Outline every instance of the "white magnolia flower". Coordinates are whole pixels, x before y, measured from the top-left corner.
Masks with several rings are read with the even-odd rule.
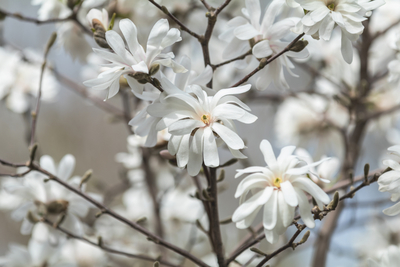
[[[151,147],[158,143],[161,135],[161,140],[169,140],[170,136],[156,130],[156,125],[162,119],[156,117],[150,116],[147,111],[147,107],[144,107],[128,124],[135,127],[135,134],[142,136],[146,136],[146,141],[144,145],[147,147]],[[212,68],[208,66],[199,74],[192,70],[190,57],[184,56],[179,63],[189,71],[182,73],[178,73],[170,80],[173,80],[176,87],[183,91],[191,93],[191,85],[196,84],[205,88],[207,83],[211,80],[213,75]],[[145,101],[150,101],[154,104],[159,103],[160,91],[156,90],[155,92],[144,91],[142,95],[135,94],[137,97]]]
[[[79,235],[83,235],[83,227],[82,222],[78,219],[86,216],[91,206],[91,204],[76,194],[72,192],[55,182],[50,181],[45,183],[46,176],[40,173],[32,171],[20,180],[19,184],[12,183],[3,185],[9,193],[18,196],[21,200],[21,205],[12,212],[12,219],[19,221],[23,221],[21,228],[21,234],[27,234],[31,233],[34,223],[28,215],[29,212],[35,217],[39,218],[43,216],[55,222],[63,215],[66,216],[60,225],[65,228]],[[41,167],[46,170],[75,187],[78,187],[80,183],[80,177],[74,177],[69,179],[75,167],[75,158],[71,155],[64,156],[56,169],[53,159],[46,155],[41,157],[40,162]],[[48,238],[54,243],[58,241],[59,232],[54,229]],[[90,194],[97,199],[101,199],[98,195]]]
[[[289,146],[282,148],[280,155],[276,158],[272,149],[271,145],[267,140],[263,140],[260,145],[260,149],[264,156],[267,167],[251,167],[237,171],[236,178],[244,174],[252,173],[240,182],[235,194],[236,198],[240,197],[240,205],[233,214],[232,219],[240,229],[248,228],[254,220],[260,209],[264,206],[263,219],[263,223],[265,235],[268,242],[273,243],[277,242],[279,235],[283,234],[288,226],[290,226],[294,219],[295,207],[299,205],[299,211],[302,219],[308,228],[313,228],[315,224],[311,211],[312,207],[305,193],[306,192],[314,198],[320,209],[323,209],[323,204],[328,204],[330,200],[328,195],[310,179],[306,175],[311,173],[311,167],[318,165],[321,161],[306,165],[297,156],[291,155],[297,147],[293,146]],[[246,199],[249,192],[252,192],[252,196]]]
[[[364,27],[361,22],[367,19],[363,17],[369,14],[371,10],[373,10],[384,4],[384,0],[376,0],[372,1],[366,0],[295,0],[307,13],[301,20],[296,27],[295,31],[299,33],[305,32],[307,34],[319,37],[326,41],[330,39],[333,29],[337,25],[341,28],[342,38],[341,52],[343,57],[347,63],[351,64],[353,56],[352,42],[358,39],[359,35],[363,33]]]
[[[154,104],[148,107],[147,111],[152,116],[162,118],[156,126],[156,130],[161,130],[167,128],[171,136],[168,145],[169,152],[177,157],[177,163],[179,167],[188,167],[188,173],[193,176],[198,174],[201,168],[203,161],[206,166],[215,167],[219,166],[219,159],[217,145],[221,140],[227,145],[233,155],[239,158],[245,157],[239,150],[245,148],[244,142],[236,132],[233,120],[249,124],[255,121],[257,117],[249,113],[250,108],[233,95],[247,92],[251,86],[247,85],[239,87],[219,90],[214,96],[208,96],[206,92],[200,86],[194,85],[191,86],[192,95],[183,91],[178,88],[167,80],[163,78],[163,87],[165,91],[160,98],[160,103]]]
[[[398,265],[400,261],[400,248],[399,246],[391,245],[386,250],[382,252],[379,260],[375,261],[371,259],[368,262],[368,267],[391,267],[398,266]]]
[[[386,172],[379,177],[378,182],[379,187],[379,191],[383,192],[387,192],[391,193],[391,201],[396,202],[400,197],[400,163],[399,165],[400,157],[400,145],[396,145],[388,148],[388,151],[390,151],[396,159],[396,161],[391,159],[385,160],[384,159],[383,164],[393,170]],[[384,209],[383,213],[390,216],[394,216],[400,213],[400,201],[391,207]]]
[[[272,1],[265,12],[261,23],[260,24],[261,14],[261,9],[259,0],[245,0],[246,6],[242,11],[245,18],[239,16],[234,18],[228,22],[228,29],[220,35],[220,39],[228,40],[229,44],[224,51],[224,57],[235,57],[247,52],[251,47],[253,55],[257,58],[264,58],[275,55],[282,51],[290,42],[280,40],[290,33],[289,29],[295,26],[299,19],[294,17],[284,19],[274,23],[275,18],[281,13],[284,3],[278,0]],[[291,70],[294,66],[288,57],[300,58],[304,58],[308,56],[308,49],[304,49],[300,52],[294,52],[290,51],[284,54],[272,62],[260,71],[256,85],[258,89],[264,90],[273,82],[278,88],[289,88],[284,76],[283,67],[286,67],[290,75],[298,77]],[[249,45],[249,39],[252,46]]]
[[[43,20],[47,20],[53,18],[65,18],[72,14],[72,10],[68,8],[67,4],[67,0],[33,0],[31,1],[32,5],[40,5],[40,7],[38,11],[38,19]]]
[[[150,33],[148,38],[146,52],[138,42],[137,37],[137,29],[134,23],[128,19],[124,19],[120,21],[119,25],[127,43],[128,49],[125,46],[124,41],[118,33],[112,30],[106,32],[106,41],[112,49],[114,53],[99,49],[93,49],[98,55],[111,62],[109,69],[101,73],[96,79],[89,80],[83,83],[94,89],[101,90],[108,89],[108,99],[118,93],[120,87],[119,82],[120,76],[124,76],[132,90],[138,94],[142,94],[143,88],[131,75],[138,73],[151,74],[149,69],[156,68],[160,65],[172,68],[174,72],[186,72],[185,68],[173,61],[174,55],[172,52],[165,54],[161,53],[163,49],[174,44],[176,42],[181,41],[180,33],[178,29],[169,29],[169,25],[167,19],[161,19],[155,24]]]
[[[89,44],[85,38],[85,34],[81,27],[76,24],[77,23],[70,21],[62,23],[58,29],[57,34],[58,35],[57,42],[60,47],[63,47],[66,52],[71,55],[72,59],[74,60],[78,59],[81,63],[85,63],[88,56],[91,52],[91,49]]]
[[[39,266],[54,267],[73,267],[77,266],[69,260],[64,259],[57,248],[46,242],[39,242],[31,238],[27,247],[21,245],[13,244],[9,245],[9,251],[4,257],[0,257],[0,265],[4,267],[35,267]]]

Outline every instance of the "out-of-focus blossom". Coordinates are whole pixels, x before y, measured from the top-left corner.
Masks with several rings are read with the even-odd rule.
[[[386,250],[382,252],[380,257],[379,260],[375,261],[371,259],[368,262],[368,267],[392,267],[397,266],[400,261],[400,248],[399,246],[391,245]]]
[[[326,156],[322,156],[322,158],[323,162],[316,167],[312,166],[311,168],[310,166],[310,176],[313,181],[318,184],[322,179],[325,182],[329,182],[333,180],[338,172],[340,166],[340,162],[338,158],[334,157],[329,158],[329,160],[324,160]],[[306,149],[301,148],[297,148],[295,154],[302,160],[311,165],[313,163],[313,159],[312,157]],[[322,184],[318,185],[322,186]]]
[[[29,110],[31,106],[32,97],[38,96],[39,88],[39,82],[41,69],[39,64],[30,63],[24,60],[21,54],[8,48],[0,47],[0,59],[3,63],[0,67],[0,77],[1,81],[0,88],[0,99],[4,99],[9,109],[17,113],[23,113]],[[42,84],[42,91],[41,100],[45,102],[54,100],[58,91],[58,84],[54,76],[47,68],[44,73]]]
[[[230,42],[224,51],[224,57],[229,58],[235,57],[243,54],[250,49],[252,49],[252,54],[257,58],[264,58],[275,55],[282,51],[289,43],[281,40],[290,33],[289,29],[295,26],[299,19],[294,17],[284,19],[274,23],[275,18],[281,13],[284,3],[278,0],[272,1],[265,12],[261,23],[260,24],[261,14],[261,9],[259,0],[246,0],[246,7],[242,11],[245,18],[239,16],[234,18],[228,22],[228,29],[223,33],[219,37]],[[289,51],[267,65],[264,69],[259,72],[256,84],[257,89],[264,90],[273,82],[278,88],[289,88],[284,76],[283,67],[285,67],[292,76],[297,76],[290,70],[295,67],[288,57],[300,58],[304,58],[308,56],[307,48],[299,52]]]
[[[4,257],[0,257],[0,265],[6,267],[35,267],[39,266],[54,267],[76,267],[77,265],[70,260],[63,258],[58,248],[53,246],[46,242],[39,242],[31,238],[27,247],[21,245],[13,244],[9,245],[9,251]]]
[[[341,53],[345,61],[350,64],[353,58],[353,53],[352,42],[358,39],[359,35],[361,35],[364,29],[362,22],[367,19],[363,16],[368,16],[371,10],[373,10],[384,4],[385,0],[376,0],[372,1],[366,0],[311,0],[295,0],[306,12],[306,14],[296,26],[295,31],[299,33],[305,32],[305,33],[327,41],[330,39],[332,32],[337,24],[341,29],[342,37]]]
[[[70,22],[65,22],[60,25],[57,32],[58,36],[57,40],[58,44],[64,48],[66,52],[70,54],[73,60],[78,59],[81,63],[85,63],[88,56],[91,52],[90,44],[86,41],[84,32],[76,23],[69,21]]]
[[[167,80],[163,79],[163,88],[166,92],[161,95],[159,104],[154,104],[148,107],[147,112],[152,116],[162,118],[156,126],[157,131],[167,128],[169,133],[172,135],[168,144],[168,149],[171,154],[177,156],[177,163],[179,167],[184,167],[187,165],[189,174],[193,176],[198,174],[201,168],[203,161],[206,166],[215,167],[219,166],[219,159],[217,143],[221,141],[226,144],[234,156],[242,159],[244,156],[239,150],[245,148],[244,142],[236,132],[233,120],[249,124],[255,121],[257,117],[249,113],[250,109],[234,95],[243,93],[248,91],[251,86],[247,85],[239,87],[219,90],[214,96],[208,96],[206,92],[200,86],[194,85],[191,86],[192,95],[183,91],[178,88]]]
[[[78,219],[86,216],[91,206],[91,204],[73,192],[52,181],[45,183],[46,176],[33,170],[17,183],[12,181],[3,183],[3,188],[9,193],[19,197],[21,205],[13,211],[12,218],[18,221],[23,221],[21,228],[21,234],[27,234],[31,233],[35,221],[41,217],[45,217],[55,222],[64,216],[60,225],[78,235],[83,235],[83,227],[82,222]],[[65,155],[56,169],[53,159],[49,156],[42,156],[40,160],[41,167],[51,173],[75,187],[79,187],[80,181],[80,177],[74,177],[69,179],[75,167],[75,158],[71,155]],[[53,229],[49,238],[55,244],[58,240],[60,233]],[[95,198],[101,200],[100,196],[93,194],[89,194]]]
[[[178,29],[169,29],[169,22],[165,19],[159,20],[153,27],[149,35],[146,52],[138,42],[137,37],[137,29],[134,23],[128,19],[122,19],[119,25],[122,32],[128,45],[128,49],[125,48],[125,43],[119,34],[112,30],[106,32],[106,41],[112,49],[114,53],[98,49],[93,49],[96,54],[113,63],[108,65],[110,68],[102,73],[95,79],[84,82],[85,85],[97,90],[103,90],[108,89],[108,98],[110,98],[118,93],[120,86],[119,84],[120,76],[124,76],[132,90],[141,95],[143,91],[143,86],[138,83],[136,79],[132,77],[138,74],[154,75],[158,70],[161,65],[172,68],[176,73],[188,71],[182,66],[178,64],[173,60],[174,56],[172,52],[165,54],[161,53],[165,48],[181,40],[180,33]]]
[[[341,128],[347,124],[349,116],[346,109],[341,106],[336,102],[324,97],[318,95],[298,94],[298,96],[289,98],[282,103],[277,112],[275,119],[276,131],[280,142],[284,144],[291,143],[302,147],[306,147],[309,150],[313,151],[315,156],[319,157],[333,150],[337,156],[342,154],[341,146],[342,138],[340,134],[335,128]]]
[[[396,202],[400,197],[400,145],[396,145],[388,148],[388,149],[393,155],[396,160],[390,159],[382,161],[384,165],[392,169],[392,170],[386,172],[379,177],[378,182],[379,187],[379,191],[383,192],[387,192],[391,193],[391,201]],[[391,207],[384,209],[383,213],[390,216],[394,216],[400,213],[400,201]]]
[[[321,161],[310,164],[306,164],[296,156],[292,155],[296,147],[294,146],[287,146],[282,149],[280,154],[277,159],[268,140],[263,140],[260,145],[260,149],[264,156],[267,167],[259,167],[253,166],[245,169],[239,170],[235,177],[239,177],[244,174],[252,173],[241,181],[235,193],[236,198],[240,197],[240,203],[232,217],[232,221],[235,222],[237,227],[241,229],[248,228],[254,220],[260,209],[264,206],[263,219],[264,230],[267,241],[271,243],[277,243],[279,236],[283,234],[293,221],[296,206],[299,206],[299,211],[302,219],[308,228],[313,228],[315,224],[311,211],[312,207],[305,193],[306,192],[312,196],[320,209],[323,209],[323,204],[328,204],[330,200],[328,195],[318,186],[306,176],[311,174],[317,176],[317,174],[312,172],[311,167],[319,165]],[[246,199],[249,192],[252,192],[252,196]]]

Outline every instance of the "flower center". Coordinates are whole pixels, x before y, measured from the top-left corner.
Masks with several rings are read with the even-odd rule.
[[[273,181],[273,185],[278,188],[280,188],[280,183],[281,185],[282,179],[278,177],[274,179],[276,180]]]
[[[210,115],[208,114],[203,114],[201,117],[201,121],[207,125],[209,125],[211,121]]]
[[[336,3],[332,2],[328,4],[327,3],[327,8],[332,11],[336,10],[335,9],[335,4]]]

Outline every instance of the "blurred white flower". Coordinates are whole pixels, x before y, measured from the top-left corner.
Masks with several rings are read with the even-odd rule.
[[[225,48],[223,55],[227,58],[237,57],[250,49],[249,40],[251,45],[252,53],[256,58],[263,58],[275,55],[283,50],[290,42],[280,40],[291,32],[289,29],[295,26],[299,19],[294,17],[284,19],[274,23],[275,18],[281,13],[284,3],[278,0],[272,1],[266,10],[261,23],[260,24],[261,14],[260,0],[245,0],[246,8],[241,10],[245,18],[239,16],[234,18],[228,22],[228,29],[218,37],[229,41],[229,45]],[[288,57],[301,58],[306,58],[308,55],[308,50],[304,49],[300,52],[294,52],[290,51],[284,54],[269,64],[259,72],[256,84],[257,89],[264,90],[273,82],[278,88],[289,88],[284,76],[283,67],[285,67],[290,74],[297,77],[291,70],[294,66]]]
[[[368,267],[391,267],[398,266],[398,265],[400,261],[400,248],[399,246],[391,245],[386,250],[382,252],[379,260],[375,261],[371,259],[368,262]]]
[[[300,216],[308,228],[314,228],[315,224],[311,211],[312,207],[305,193],[309,193],[315,200],[319,208],[323,210],[323,204],[328,204],[330,201],[329,196],[307,176],[311,171],[311,167],[319,165],[322,161],[317,162],[310,164],[306,164],[296,156],[292,155],[296,147],[294,146],[289,146],[282,148],[280,155],[276,158],[271,145],[267,140],[263,140],[260,145],[260,149],[264,156],[267,167],[257,167],[253,166],[242,170],[237,170],[236,178],[244,174],[252,173],[240,182],[235,194],[236,198],[240,197],[240,203],[232,217],[232,221],[235,222],[237,227],[241,229],[247,228],[251,225],[260,209],[264,206],[263,219],[263,223],[265,235],[268,242],[273,243],[277,242],[279,236],[283,234],[293,221],[295,212],[295,207],[299,206]],[[252,192],[252,196],[246,199],[249,192]]]
[[[67,1],[69,0],[33,0],[31,1],[32,5],[40,5],[40,7],[38,11],[38,19],[43,20],[47,20],[53,18],[65,18],[72,14],[72,10],[67,6]]]
[[[11,244],[9,246],[9,251],[4,257],[0,257],[0,265],[4,267],[35,267],[39,266],[54,267],[73,267],[78,266],[70,261],[63,258],[58,248],[53,246],[46,242],[39,242],[33,239],[31,239],[28,244],[28,247],[22,246],[23,245]]]
[[[393,60],[389,62],[388,66],[389,72],[389,82],[398,82],[400,77],[400,33],[398,33],[396,42],[395,42],[393,46],[397,53],[396,55],[396,59]]]
[[[32,171],[23,178],[20,178],[19,183],[11,182],[2,184],[4,188],[9,193],[19,197],[21,205],[12,212],[12,219],[19,221],[23,221],[21,228],[21,234],[27,234],[31,233],[34,223],[30,216],[39,218],[44,217],[48,218],[55,222],[63,216],[66,215],[60,225],[78,235],[84,235],[83,226],[78,217],[82,218],[86,216],[91,206],[91,204],[79,196],[53,181],[43,182],[48,177],[38,172]],[[74,177],[69,179],[75,167],[75,158],[71,155],[64,156],[56,169],[53,159],[46,155],[41,157],[40,162],[41,167],[46,170],[75,187],[78,187],[80,183],[80,177]],[[60,234],[56,229],[52,229],[49,238],[53,243],[56,243]],[[95,198],[101,200],[100,196],[93,194],[89,194]]]
[[[74,60],[78,59],[81,63],[85,63],[88,56],[91,52],[90,44],[85,40],[85,34],[81,27],[76,24],[76,22],[68,21],[63,23],[59,27],[57,32],[58,36],[57,41],[58,45],[64,48],[67,53],[71,55],[72,59]]]
[[[187,164],[188,173],[193,176],[198,174],[201,168],[203,161],[206,166],[215,167],[219,166],[219,159],[217,146],[217,142],[224,141],[234,156],[242,159],[244,156],[239,150],[245,148],[244,142],[236,132],[233,120],[237,120],[244,123],[252,123],[258,118],[249,113],[250,108],[233,95],[247,92],[251,86],[247,85],[239,87],[219,90],[214,96],[208,96],[206,92],[198,85],[191,85],[192,94],[183,91],[178,88],[167,80],[163,78],[163,87],[165,91],[160,98],[160,103],[149,106],[147,112],[152,116],[162,118],[156,126],[156,130],[161,130],[167,128],[169,133],[172,135],[168,144],[168,149],[171,154],[177,156],[177,163],[179,167],[185,167]]]
[[[0,99],[5,99],[8,108],[16,113],[23,113],[28,111],[31,107],[31,98],[37,96],[39,88],[40,71],[40,65],[28,62],[24,60],[21,54],[8,48],[0,47],[0,59],[3,64],[0,67],[0,77],[1,81],[0,88]],[[45,102],[54,100],[58,91],[58,83],[52,72],[47,68],[44,73],[42,84],[42,93],[41,100]]]
[[[379,191],[383,192],[387,192],[391,193],[391,201],[396,202],[400,197],[400,163],[399,165],[400,159],[400,145],[396,145],[388,148],[388,149],[393,155],[396,161],[392,159],[384,160],[383,164],[393,170],[386,172],[379,177],[378,182],[379,187]],[[390,216],[394,216],[400,213],[400,201],[391,207],[384,209],[383,213]]]
[[[327,156],[322,156],[321,161],[322,159],[324,161],[315,168],[314,166],[310,167],[310,176],[313,181],[318,184],[321,180],[328,183],[334,179],[336,174],[338,173],[340,165],[340,162],[338,158],[334,157],[330,157],[329,160],[324,160]],[[300,159],[311,165],[313,163],[313,159],[312,157],[306,149],[301,148],[297,148],[295,153],[299,158]]]
[[[280,106],[276,114],[275,121],[275,128],[278,139],[282,144],[294,144],[298,146],[304,147],[313,152],[316,157],[319,157],[333,151],[339,158],[342,153],[342,148],[341,144],[342,140],[341,134],[335,128],[342,128],[347,124],[349,117],[347,110],[336,102],[320,95],[312,95],[300,93],[295,97],[287,98]]]
[[[296,27],[295,32],[300,33],[304,32],[307,34],[312,35],[327,41],[330,39],[333,29],[337,25],[341,28],[342,38],[341,52],[345,61],[350,64],[353,58],[353,53],[352,42],[358,39],[359,35],[361,35],[364,29],[362,22],[367,19],[363,16],[368,16],[370,11],[375,9],[384,4],[385,0],[376,0],[372,1],[366,0],[294,0],[307,12]]]
[[[95,79],[84,82],[85,85],[97,90],[109,89],[107,98],[110,98],[118,93],[120,87],[119,82],[120,76],[124,76],[132,90],[141,95],[143,91],[143,86],[138,83],[135,78],[129,76],[139,73],[154,75],[150,71],[154,69],[157,70],[160,65],[172,68],[174,72],[186,72],[185,68],[177,63],[173,60],[174,56],[172,52],[165,54],[161,53],[163,49],[181,40],[179,29],[169,29],[169,22],[165,19],[160,19],[153,27],[149,35],[146,52],[138,42],[137,37],[137,29],[134,23],[128,19],[123,19],[118,23],[128,45],[128,49],[125,48],[125,43],[119,34],[112,30],[106,32],[106,41],[115,53],[93,48],[93,51],[105,59],[112,62],[109,66],[110,68],[102,73]]]

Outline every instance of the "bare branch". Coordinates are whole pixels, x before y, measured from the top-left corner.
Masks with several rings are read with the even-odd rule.
[[[243,78],[239,81],[230,87],[236,87],[244,83],[259,71],[276,59],[282,55],[290,50],[305,34],[306,33],[303,33],[298,36],[286,47],[280,52],[277,54],[268,59],[265,63],[260,63],[260,65],[250,73]]]
[[[104,251],[114,254],[121,255],[131,258],[140,259],[140,260],[149,261],[153,262],[158,261],[165,266],[176,267],[178,266],[169,262],[159,259],[152,258],[144,255],[134,254],[118,250],[108,247],[103,244],[104,245],[99,245],[99,244],[88,239],[84,237],[76,235],[69,231],[57,225],[45,218],[42,218],[41,221],[46,224],[52,227],[56,226],[55,228],[69,237],[84,242],[101,249]]]

